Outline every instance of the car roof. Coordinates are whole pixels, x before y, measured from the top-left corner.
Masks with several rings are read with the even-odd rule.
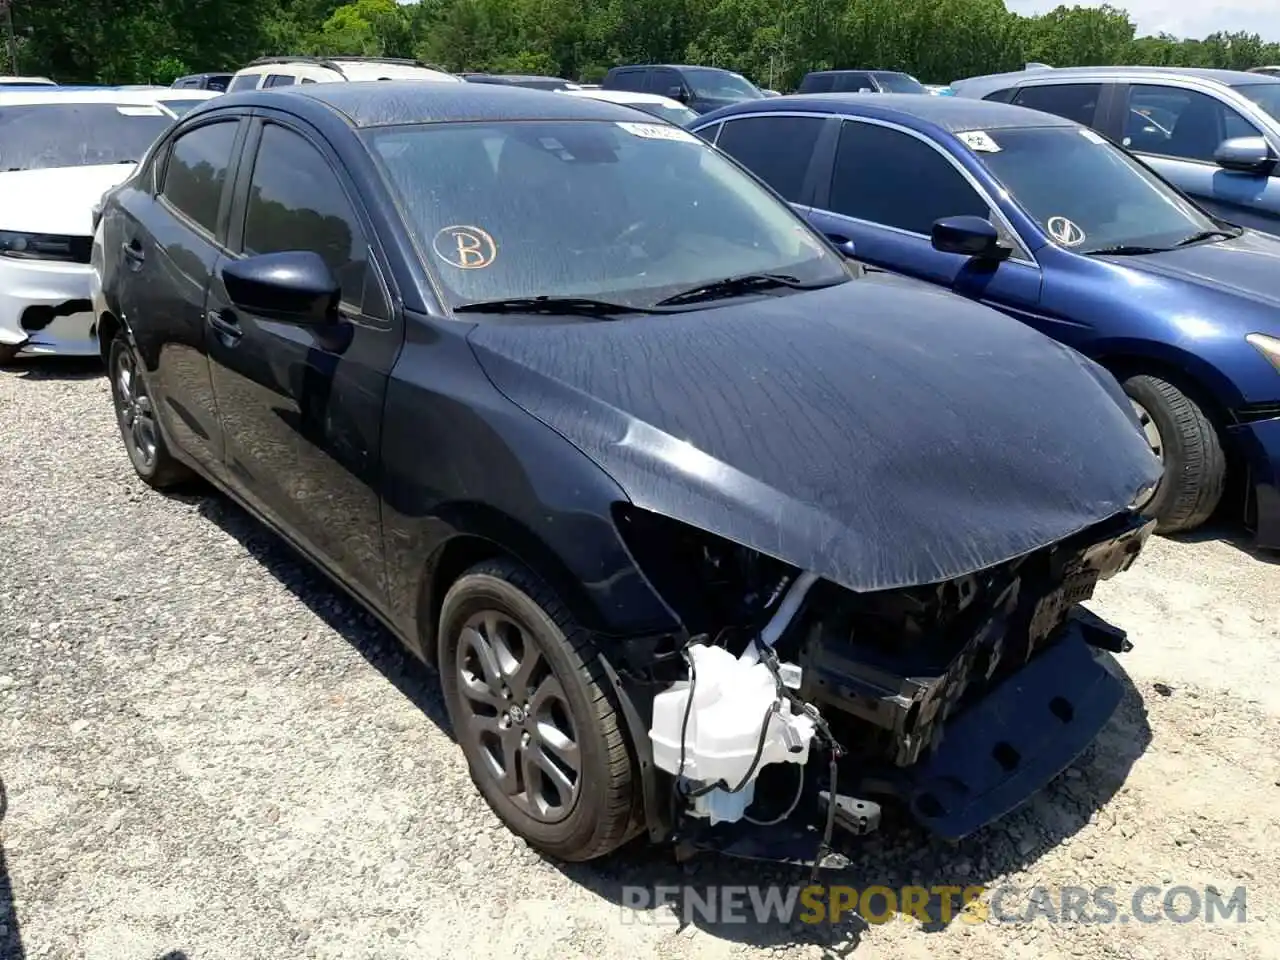
[[[640,103],[679,107],[685,107],[680,102],[661,95],[619,90],[605,90],[593,89],[571,89],[560,92],[577,96],[623,104],[635,104]]]
[[[923,96],[919,94],[835,93],[793,95],[730,105],[704,115],[698,125],[737,114],[750,113],[803,111],[844,115],[866,116],[882,120],[914,121],[939,127],[948,132],[1028,127],[1079,126],[1074,121],[1027,108],[989,101],[943,97]]]
[[[1192,67],[1137,66],[1084,66],[1059,68],[1043,67],[1005,73],[977,76],[954,81],[951,85],[957,92],[964,90],[966,96],[979,96],[1031,79],[1049,78],[1082,79],[1110,79],[1172,77],[1186,77],[1229,85],[1244,83],[1249,84],[1267,81],[1258,79],[1264,75],[1240,71]]]
[[[740,75],[738,71],[731,70],[727,68],[709,66],[705,65],[688,64],[662,63],[660,64],[627,64],[611,68],[610,72],[629,69],[661,69],[688,70],[707,70]]]
[[[323,104],[344,117],[351,125],[360,128],[389,125],[476,121],[560,120],[594,120],[620,122],[635,122],[634,109],[590,98],[565,96],[563,91],[547,91],[509,85],[462,83],[454,84],[392,81],[312,84],[220,95],[219,100],[226,105],[262,106],[279,105],[282,98],[296,98]]]
[[[853,73],[872,74],[890,74],[904,76],[909,76],[911,75],[901,71],[873,68],[841,68],[839,69],[829,69],[810,71],[805,76],[841,75]]]

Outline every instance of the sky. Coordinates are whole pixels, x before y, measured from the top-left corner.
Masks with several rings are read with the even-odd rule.
[[[1165,32],[1181,37],[1199,39],[1218,31],[1245,31],[1259,34],[1266,41],[1280,41],[1280,0],[1112,0],[1112,5],[1127,11],[1137,28],[1138,35],[1150,35]],[[1103,4],[1068,0],[1005,0],[1007,9],[1020,14],[1039,14],[1063,5],[1099,6]]]

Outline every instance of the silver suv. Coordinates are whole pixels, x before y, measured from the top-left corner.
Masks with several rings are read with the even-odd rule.
[[[971,78],[952,83],[954,96],[1007,102],[1059,115],[1092,127],[1138,155],[1153,168],[1212,213],[1231,222],[1280,235],[1280,78],[1260,73],[1188,68],[1148,67],[1081,67],[1056,69],[1040,65],[1019,72]]]

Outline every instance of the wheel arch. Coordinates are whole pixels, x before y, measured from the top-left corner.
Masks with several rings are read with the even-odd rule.
[[[649,633],[678,628],[669,610],[645,580],[610,525],[611,543],[600,543],[601,537],[588,537],[606,557],[590,578],[574,570],[579,564],[518,519],[484,504],[457,505],[447,512],[452,533],[431,551],[422,569],[417,592],[415,638],[421,658],[435,666],[438,624],[444,596],[461,575],[480,562],[502,558],[518,563],[546,584],[583,627],[602,637]]]
[[[1157,376],[1176,386],[1199,405],[1225,436],[1225,429],[1232,421],[1232,410],[1242,402],[1241,395],[1231,379],[1212,363],[1193,353],[1171,344],[1137,339],[1112,339],[1090,344],[1089,355],[1120,380],[1141,373]]]

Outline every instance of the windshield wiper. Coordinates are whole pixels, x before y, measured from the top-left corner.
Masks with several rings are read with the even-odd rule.
[[[725,298],[758,290],[782,287],[797,289],[813,289],[831,285],[840,281],[825,281],[814,283],[805,283],[790,275],[773,273],[739,275],[706,283],[658,301],[657,306],[674,305]]]
[[[1177,242],[1174,247],[1182,247],[1214,238],[1231,239],[1240,236],[1243,231],[1239,229],[1233,231],[1219,228],[1215,229],[1199,231]]]
[[[533,297],[499,299],[464,303],[453,308],[455,313],[515,313],[570,314],[599,317],[608,317],[612,315],[657,312],[646,308],[642,308],[584,297],[537,296]]]
[[[1086,255],[1139,255],[1166,252],[1174,248],[1120,244],[1086,251]]]

